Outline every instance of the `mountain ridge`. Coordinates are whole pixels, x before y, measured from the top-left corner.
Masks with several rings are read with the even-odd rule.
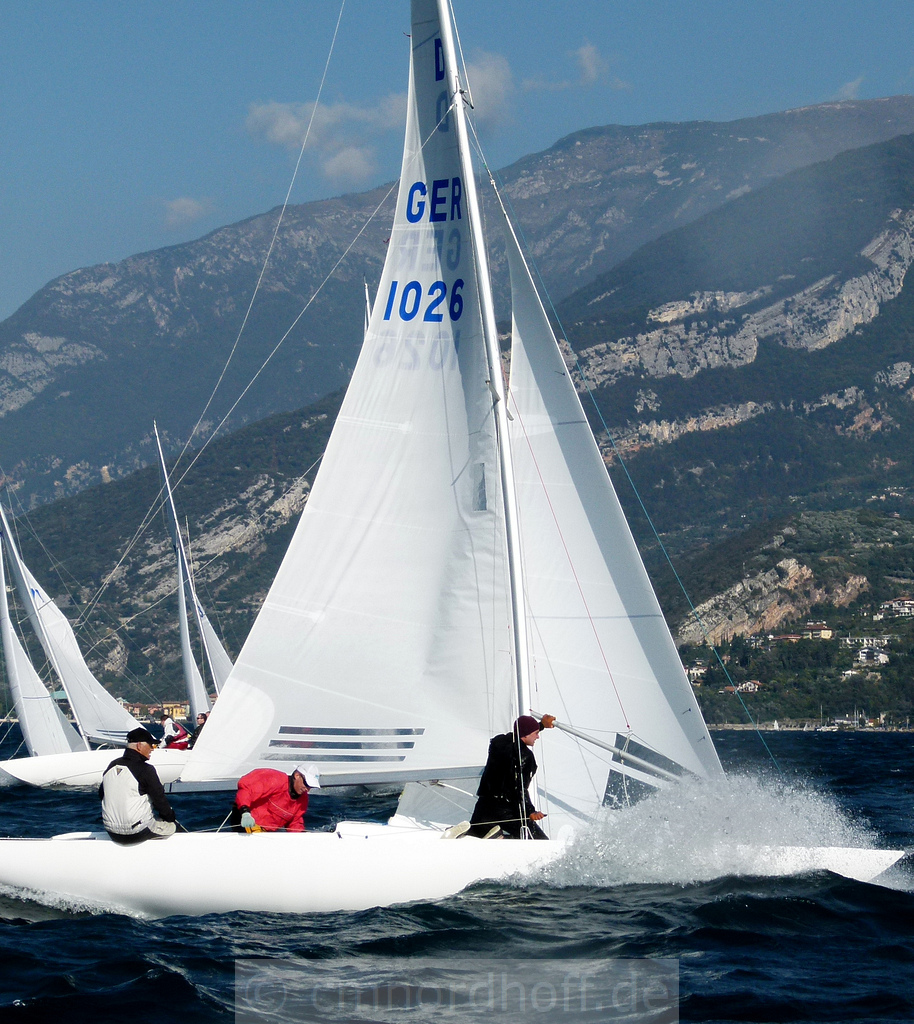
[[[236,341],[275,222],[275,210],[217,230],[196,241],[67,274],[48,284],[0,326],[0,468],[28,505],[75,492],[90,483],[120,477],[153,459],[150,423],[158,419],[167,450],[176,450],[193,428]],[[914,130],[914,98],[894,97],[872,101],[852,101],[725,123],[594,128],[566,137],[544,152],[523,158],[502,172],[503,186],[547,286],[557,299],[630,256],[644,242],[725,202],[732,193],[757,190],[788,168],[864,141]],[[384,255],[392,202],[385,187],[288,209],[264,286],[199,437],[207,437],[228,413],[227,430],[283,409],[293,409],[345,385],[357,354],[364,308],[363,280],[376,281]],[[497,299],[505,310],[506,279],[503,252],[496,244],[492,254]],[[295,326],[236,410],[231,407],[293,322]],[[363,227],[348,257],[312,300],[312,294]]]

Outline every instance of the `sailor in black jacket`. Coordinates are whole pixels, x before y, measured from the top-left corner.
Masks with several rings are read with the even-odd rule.
[[[538,768],[532,748],[542,727],[551,727],[554,718],[545,715],[542,724],[531,716],[525,715],[518,718],[511,732],[493,737],[490,741],[487,760],[477,792],[477,801],[471,820],[469,835],[480,837],[505,834],[509,837],[544,839],[549,838],[537,823],[546,816],[536,810],[527,789]]]

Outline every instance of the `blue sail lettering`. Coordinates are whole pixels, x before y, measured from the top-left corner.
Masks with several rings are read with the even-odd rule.
[[[418,180],[410,187],[406,207],[406,214],[407,220],[411,223],[416,223],[420,221],[425,213],[426,204],[422,199],[416,200],[417,195],[423,197],[427,196],[427,188],[424,182]]]
[[[452,178],[450,220],[462,219],[460,202],[462,197],[462,186],[460,177]]]
[[[443,193],[448,187],[449,183],[448,179],[438,179],[433,181],[430,206],[431,206],[430,219],[433,222],[447,221],[447,196]],[[444,206],[444,210],[439,209]]]
[[[428,209],[430,222],[462,220],[462,182],[460,176],[449,179],[437,179],[432,182],[430,199],[426,201],[429,196],[429,189],[426,183],[422,181],[413,182],[408,191],[406,209],[406,218],[411,223],[419,223],[425,216]]]
[[[436,37],[434,45],[435,73],[435,81],[442,81],[445,76],[445,66],[442,40]]]

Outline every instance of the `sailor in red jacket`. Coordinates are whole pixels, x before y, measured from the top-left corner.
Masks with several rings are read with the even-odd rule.
[[[263,831],[273,832],[283,829],[290,832],[304,832],[305,828],[303,819],[307,809],[309,790],[320,787],[320,774],[314,764],[300,764],[288,775],[278,770],[265,768],[255,770],[240,778],[231,816],[231,825],[235,830],[244,832]]]

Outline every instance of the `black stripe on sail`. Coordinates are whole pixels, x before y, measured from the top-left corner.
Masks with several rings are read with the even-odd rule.
[[[690,774],[683,766],[659,753],[651,748],[639,743],[628,736],[617,733],[615,743],[619,749],[636,757],[645,762],[671,774],[681,777]],[[615,753],[611,760],[625,764],[625,758]],[[638,766],[629,763],[629,767],[638,770]]]
[[[603,805],[612,808],[627,807],[656,792],[656,786],[632,777],[620,771],[610,769],[603,798]]]
[[[361,763],[376,762],[393,763],[405,761],[405,755],[395,755],[377,756],[356,754],[352,755],[328,754],[319,757],[320,763],[335,762],[357,762]],[[263,755],[262,760],[269,761],[290,761],[290,757],[275,753]]]
[[[345,742],[322,741],[318,739],[312,740],[278,740],[274,739],[269,742],[269,747],[280,747],[317,750],[332,749],[412,749],[415,745],[414,741],[392,742],[359,741]]]
[[[330,727],[326,728],[310,726],[298,726],[284,725],[279,728],[279,735],[310,735],[333,736],[420,736],[424,734],[424,728],[383,728],[379,729]]]

